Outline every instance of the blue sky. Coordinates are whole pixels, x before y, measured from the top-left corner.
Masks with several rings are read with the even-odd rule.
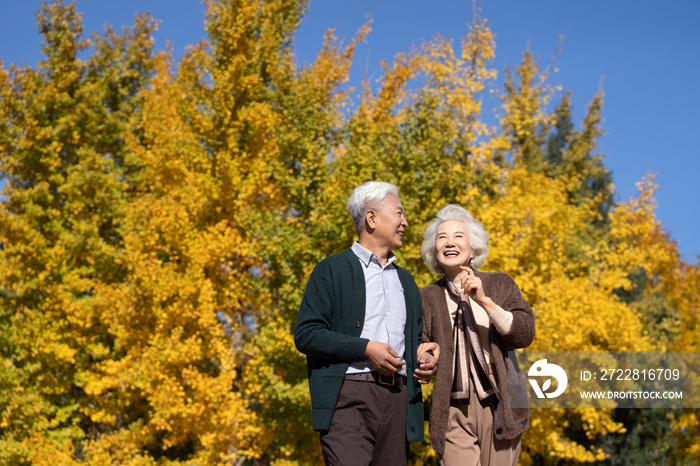
[[[588,102],[601,84],[605,94],[603,135],[599,148],[605,156],[605,165],[612,170],[618,201],[635,194],[635,185],[648,171],[656,175],[659,219],[677,242],[684,258],[693,261],[700,253],[700,184],[696,180],[700,174],[700,148],[694,136],[700,120],[700,0],[675,0],[667,2],[644,0],[483,0],[479,3],[481,16],[488,19],[496,37],[497,51],[493,66],[502,78],[504,66],[517,64],[524,49],[529,48],[543,66],[547,64],[556,48],[558,37],[563,34],[562,50],[555,62],[559,70],[549,81],[573,92],[574,118],[577,123],[582,119]],[[352,78],[355,83],[363,76],[380,77],[379,59],[389,59],[437,33],[457,40],[466,34],[474,7],[471,1],[357,0],[346,1],[312,0],[295,39],[296,52],[300,63],[310,63],[320,48],[324,31],[329,27],[337,28],[336,34],[349,40],[370,14],[374,20],[368,42],[359,48]],[[164,48],[167,40],[171,40],[176,54],[204,37],[203,5],[197,0],[78,0],[77,7],[83,14],[86,34],[103,30],[104,22],[119,28],[133,23],[133,13],[149,11],[162,22],[156,36],[156,48]],[[35,14],[41,3],[37,0],[0,0],[0,56],[4,63],[24,63],[34,66],[41,57]],[[485,99],[485,109],[494,108],[496,103]]]

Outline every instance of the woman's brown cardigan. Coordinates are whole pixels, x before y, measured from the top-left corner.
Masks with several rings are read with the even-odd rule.
[[[533,313],[528,304],[524,301],[514,280],[507,273],[487,273],[475,271],[475,275],[482,280],[484,293],[503,309],[513,315],[511,331],[505,335],[501,335],[492,323],[489,327],[489,335],[492,359],[496,373],[496,380],[500,393],[500,398],[495,409],[493,430],[495,439],[514,439],[529,426],[529,408],[509,408],[509,402],[516,406],[527,406],[527,395],[525,383],[514,357],[509,358],[508,352],[516,348],[524,348],[531,344],[535,336],[535,325]],[[445,291],[446,283],[444,277],[436,283],[427,286],[421,290],[424,319],[423,341],[437,342],[440,346],[441,356],[437,369],[434,388],[430,404],[429,430],[433,447],[440,456],[444,453],[445,441],[450,405],[450,395],[453,379],[452,354],[453,356],[452,324],[447,305]]]

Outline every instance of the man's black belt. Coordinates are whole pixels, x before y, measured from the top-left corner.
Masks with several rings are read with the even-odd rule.
[[[358,381],[373,382],[382,385],[387,385],[391,386],[396,385],[407,385],[406,377],[397,374],[387,375],[383,375],[375,371],[370,372],[345,374],[345,379],[349,380]]]

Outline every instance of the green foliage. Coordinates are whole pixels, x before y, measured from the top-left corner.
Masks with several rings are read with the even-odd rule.
[[[603,93],[600,89],[590,102],[580,130],[576,129],[571,118],[571,92],[564,94],[553,112],[549,113],[547,107],[556,90],[547,84],[549,69],[540,71],[530,52],[524,52],[521,64],[515,68],[515,73],[506,69],[505,91],[503,95],[505,114],[502,123],[506,136],[511,142],[512,157],[516,165],[523,164],[531,172],[544,173],[553,178],[564,178],[569,180],[568,192],[569,200],[578,205],[588,201],[595,201],[598,207],[599,217],[592,221],[597,228],[608,222],[607,215],[613,203],[612,175],[604,165],[602,154],[595,154],[598,138],[604,134],[601,128],[603,101]]]
[[[617,409],[614,416],[617,421],[622,422],[626,430],[625,434],[617,434],[602,436],[597,443],[609,456],[606,460],[594,464],[602,466],[654,465],[691,464],[685,462],[675,463],[671,458],[671,452],[675,450],[672,428],[674,419],[681,414],[673,410],[663,409]]]

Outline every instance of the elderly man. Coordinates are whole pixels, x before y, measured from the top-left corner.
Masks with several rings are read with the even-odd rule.
[[[295,332],[295,344],[306,355],[313,414],[313,427],[320,435],[323,456],[327,465],[407,465],[409,442],[423,440],[423,410],[420,383],[427,383],[434,374],[439,355],[436,343],[421,344],[422,314],[420,293],[411,275],[396,265],[393,251],[400,248],[407,223],[396,185],[382,182],[368,182],[354,190],[347,203],[360,239],[348,249],[324,259],[314,269],[308,281],[299,311]]]

